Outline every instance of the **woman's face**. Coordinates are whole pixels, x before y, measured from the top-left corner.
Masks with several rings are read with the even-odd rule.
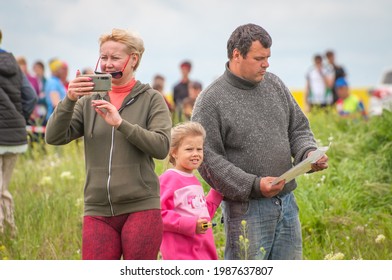
[[[118,79],[112,79],[112,83],[116,85],[120,85],[129,82],[132,78],[134,74],[133,70],[138,58],[136,54],[128,54],[126,51],[126,46],[122,43],[111,41],[107,41],[101,45],[100,52],[100,67],[102,72],[109,73],[120,71],[124,71],[122,77]]]

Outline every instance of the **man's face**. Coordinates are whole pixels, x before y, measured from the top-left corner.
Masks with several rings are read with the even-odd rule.
[[[182,75],[182,76],[187,77],[188,77],[189,73],[190,75],[191,69],[189,66],[185,65],[181,66],[180,68]]]
[[[232,70],[236,69],[232,72],[244,79],[255,83],[259,82],[263,79],[269,64],[268,60],[271,54],[270,48],[264,48],[259,41],[254,41],[251,46],[249,51],[245,58],[240,54],[238,50],[234,50],[233,55],[233,63],[235,64]]]
[[[322,68],[323,65],[322,60],[321,58],[315,58],[315,64],[316,68],[320,68],[318,69]]]

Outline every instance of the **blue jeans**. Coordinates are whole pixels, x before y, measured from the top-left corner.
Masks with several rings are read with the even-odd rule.
[[[225,259],[260,259],[283,260],[291,260],[302,259],[302,238],[301,227],[299,219],[299,211],[293,192],[280,196],[244,202],[223,201],[222,206],[225,228],[226,238]],[[246,220],[246,231],[244,234],[243,225]],[[245,243],[245,237],[250,241]],[[245,248],[249,243],[249,248]]]

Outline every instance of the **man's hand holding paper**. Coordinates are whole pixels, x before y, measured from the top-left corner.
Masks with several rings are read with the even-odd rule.
[[[325,153],[321,158],[314,163],[311,164],[311,170],[316,172],[319,171],[323,170],[328,168],[328,157]],[[308,156],[311,156],[311,153],[313,153],[313,151],[309,153]]]
[[[324,169],[328,168],[328,156],[325,154],[329,148],[329,146],[321,147],[316,150],[309,152],[307,158],[280,176],[274,179],[270,184],[274,185],[284,180],[286,184],[298,176],[311,171],[320,171]]]
[[[275,184],[272,184],[272,182],[277,178],[275,177],[263,177],[260,182],[260,188],[261,194],[265,197],[273,197],[280,193],[282,190],[285,184],[285,181],[283,180]]]

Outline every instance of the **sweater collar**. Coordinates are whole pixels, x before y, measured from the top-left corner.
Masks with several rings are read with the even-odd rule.
[[[229,62],[227,62],[225,66],[226,70],[225,69],[224,77],[227,81],[228,83],[237,88],[247,90],[256,88],[260,83],[260,82],[255,83],[244,79],[232,73],[230,69],[229,68]]]

